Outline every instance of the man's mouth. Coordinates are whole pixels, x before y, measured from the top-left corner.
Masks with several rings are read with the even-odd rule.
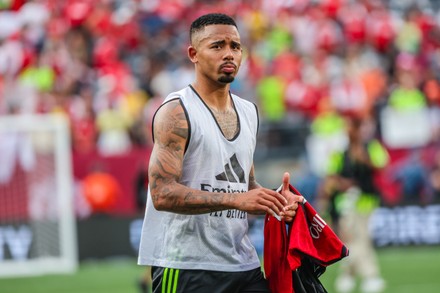
[[[225,64],[221,66],[221,71],[227,73],[231,73],[235,72],[236,68],[237,67],[233,64]]]

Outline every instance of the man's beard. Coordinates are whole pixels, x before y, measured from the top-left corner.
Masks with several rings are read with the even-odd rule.
[[[224,83],[232,83],[234,80],[235,79],[234,76],[230,75],[222,75],[224,76],[220,76],[218,79],[219,82]]]

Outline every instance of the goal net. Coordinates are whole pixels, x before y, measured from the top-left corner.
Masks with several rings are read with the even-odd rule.
[[[24,276],[54,273],[66,273],[75,272],[77,265],[77,255],[76,232],[73,202],[72,176],[69,127],[67,120],[60,115],[34,115],[32,116],[0,116],[0,277]]]

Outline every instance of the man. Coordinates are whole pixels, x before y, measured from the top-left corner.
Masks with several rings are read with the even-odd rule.
[[[188,55],[195,67],[195,81],[183,90],[170,94],[156,113],[153,123],[154,144],[149,167],[149,191],[140,247],[139,264],[152,266],[153,282],[153,292],[269,292],[266,281],[261,271],[258,256],[247,235],[248,228],[247,213],[256,214],[273,213],[291,222],[301,198],[288,190],[289,174],[284,174],[280,192],[261,187],[255,180],[253,162],[258,126],[258,115],[255,105],[230,93],[230,85],[237,73],[242,59],[242,49],[236,24],[232,18],[223,14],[207,14],[195,20],[191,25]]]
[[[351,292],[355,289],[357,279],[361,280],[360,291],[373,293],[385,290],[385,282],[382,278],[376,252],[368,229],[371,213],[380,205],[380,193],[374,182],[375,172],[379,169],[385,167],[389,160],[389,154],[379,141],[373,138],[371,131],[367,131],[367,120],[356,117],[348,117],[346,121],[347,133],[349,141],[346,151],[334,153],[331,157],[328,176],[324,182],[323,189],[325,190],[324,205],[328,204],[328,209],[332,217],[334,227],[341,239],[350,249],[350,256],[345,262],[341,263],[339,275],[335,281],[336,292],[345,293]]]

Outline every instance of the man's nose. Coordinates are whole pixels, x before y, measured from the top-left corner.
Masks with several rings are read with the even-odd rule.
[[[227,46],[226,45],[225,50],[224,59],[231,60],[235,59],[234,58],[233,49],[231,47]]]

